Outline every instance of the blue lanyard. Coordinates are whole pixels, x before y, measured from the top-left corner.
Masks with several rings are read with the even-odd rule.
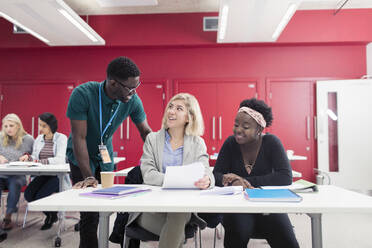
[[[100,126],[101,140],[101,144],[103,144],[103,138],[104,134],[109,126],[110,126],[112,121],[116,115],[120,106],[120,102],[119,102],[117,107],[114,113],[103,131],[102,133],[102,105],[101,92],[102,84],[100,84],[99,91],[99,103],[100,119]]]

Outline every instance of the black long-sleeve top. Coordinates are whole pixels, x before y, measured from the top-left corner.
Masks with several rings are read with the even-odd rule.
[[[269,186],[288,185],[292,183],[292,172],[287,155],[286,154],[283,146],[279,138],[274,135],[266,133],[266,134],[262,136],[262,143],[253,168],[250,174],[246,171],[241,151],[239,145],[233,136],[228,137],[225,141],[220,151],[213,171],[216,182],[216,186],[223,186],[222,181],[223,174],[233,173],[246,179],[253,187],[264,186]]]

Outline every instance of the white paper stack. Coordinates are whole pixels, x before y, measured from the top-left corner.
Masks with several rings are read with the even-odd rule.
[[[198,162],[187,165],[177,166],[168,166],[164,177],[163,186],[161,187],[170,189],[171,188],[185,188],[183,189],[197,188],[194,184],[196,183],[195,182],[204,177],[205,172],[205,168],[202,163]]]
[[[239,194],[243,192],[243,186],[233,186],[219,187],[217,186],[209,190],[205,190],[200,193],[203,195],[228,195]]]

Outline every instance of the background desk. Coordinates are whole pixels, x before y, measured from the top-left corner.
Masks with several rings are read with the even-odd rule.
[[[319,193],[309,193],[301,194],[303,201],[299,203],[252,202],[245,200],[242,194],[225,196],[217,195],[200,195],[200,190],[162,190],[158,187],[152,187],[153,191],[139,195],[127,197],[111,200],[80,197],[79,193],[94,190],[88,189],[70,190],[49,196],[43,199],[29,203],[29,211],[87,211],[100,212],[99,235],[99,248],[108,247],[109,216],[113,212],[204,212],[227,213],[307,213],[311,218],[312,238],[313,248],[322,248],[322,230],[321,219],[322,213],[372,213],[372,198],[361,194],[343,189],[335,186],[325,185],[319,187]]]
[[[5,175],[33,175],[35,176],[50,175],[54,176],[55,174],[59,179],[59,190],[62,191],[62,184],[64,175],[69,173],[70,172],[70,168],[69,164],[64,164],[46,165],[30,167],[22,166],[9,166],[6,164],[0,164],[0,174]]]
[[[127,159],[124,157],[114,157],[113,160],[114,160],[114,164],[116,164],[122,161],[125,161]]]
[[[114,172],[116,173],[115,176],[127,176],[127,174],[135,167],[128,167],[128,168],[118,171]],[[302,177],[302,174],[299,172],[292,170],[293,177]],[[211,166],[210,168],[213,169],[215,168]]]
[[[70,164],[60,164],[46,165],[30,167],[22,166],[10,166],[7,164],[0,164],[0,174],[5,175],[22,175],[45,176],[57,176],[59,180],[59,190],[61,193],[63,189],[62,185],[64,176],[70,172]],[[59,221],[58,226],[57,236],[55,240],[55,246],[59,246],[57,244],[61,242],[60,235],[63,225],[63,215],[60,213],[58,216]]]

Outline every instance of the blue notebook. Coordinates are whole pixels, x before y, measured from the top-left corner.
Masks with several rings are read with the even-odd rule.
[[[250,201],[265,202],[298,202],[302,201],[302,197],[292,191],[288,189],[260,189],[254,188],[256,189],[246,189],[244,193],[245,198]]]
[[[80,196],[87,197],[95,198],[110,199],[115,199],[124,197],[129,196],[136,196],[142,194],[142,193],[151,191],[151,189],[147,188],[142,188],[141,190],[139,187],[137,191],[133,191],[120,194],[121,195],[109,194],[104,194],[89,192],[84,192],[79,194]]]
[[[125,194],[129,194],[139,192],[141,192],[145,190],[150,190],[144,187],[128,186],[112,186],[114,187],[100,189],[92,191],[91,193],[96,194],[111,195],[115,195],[117,196]]]

